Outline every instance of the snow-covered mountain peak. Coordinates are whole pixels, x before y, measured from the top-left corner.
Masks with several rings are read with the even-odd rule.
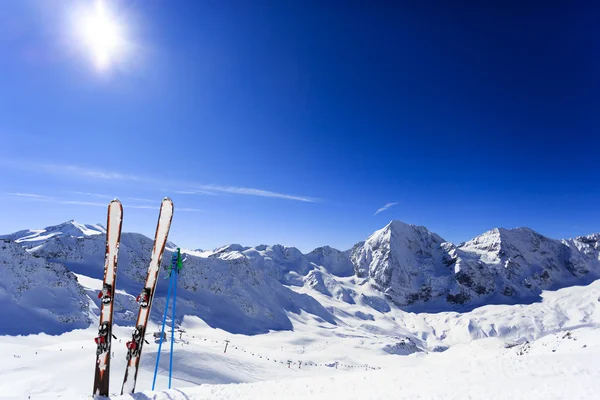
[[[231,252],[242,252],[248,249],[249,249],[249,247],[245,247],[239,244],[232,244],[228,245],[222,246],[214,250],[213,251],[214,254],[221,254]]]
[[[441,243],[445,240],[438,235],[430,231],[426,227],[410,224],[408,224],[398,220],[393,220],[383,228],[374,232],[367,240],[367,242],[375,242],[388,241],[396,239],[412,240],[417,238],[430,240]]]
[[[587,245],[592,247],[597,250],[600,250],[600,233],[596,233],[585,236],[578,236],[573,240]]]
[[[540,251],[551,248],[555,249],[561,243],[557,240],[548,238],[529,228],[522,227],[511,229],[495,228],[482,234],[460,246],[462,250],[479,253],[486,252],[492,254],[498,258],[519,254]]]
[[[56,226],[45,227],[46,232],[56,232],[66,236],[80,237],[97,235],[100,234],[106,234],[106,229],[102,225],[98,224],[82,224],[74,220],[70,220]]]
[[[451,272],[446,261],[450,258],[445,241],[438,235],[421,226],[406,224],[400,221],[392,221],[382,229],[373,233],[362,246],[355,247],[352,251],[351,259],[355,267],[357,277],[370,278],[375,287],[400,306],[410,304],[420,300],[427,301],[431,298],[432,285],[443,287]]]
[[[445,241],[443,238],[424,227],[405,223],[397,220],[393,220],[383,228],[374,232],[365,242],[365,246],[370,246],[374,251],[383,247],[391,251],[398,252],[416,252],[432,246],[438,246]]]
[[[328,246],[324,246],[315,249],[305,256],[308,260],[316,265],[321,266],[334,275],[344,277],[354,275],[354,268],[349,256],[350,251],[341,251]]]
[[[31,247],[47,241],[47,240],[58,237],[74,237],[78,238],[99,235],[104,235],[106,232],[105,228],[99,224],[82,224],[74,220],[70,220],[57,225],[45,227],[46,228],[35,230],[25,230],[6,235],[0,236],[2,238],[12,240],[27,247]]]

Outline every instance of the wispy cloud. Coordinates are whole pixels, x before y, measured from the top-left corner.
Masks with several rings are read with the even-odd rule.
[[[141,177],[119,172],[102,170],[66,164],[46,163],[28,162],[17,159],[5,159],[0,159],[0,164],[6,167],[39,173],[43,173],[55,175],[97,179],[102,180],[114,180],[137,181],[144,182],[155,181],[146,177]]]
[[[120,197],[118,196],[113,196],[104,194],[85,192],[79,192],[75,191],[73,192],[69,192],[69,193],[77,195],[94,197],[111,200],[113,199],[117,199]],[[134,197],[124,197],[123,200],[127,200],[135,202],[154,203],[159,203],[161,199],[157,199],[153,200],[149,199]]]
[[[70,200],[62,199],[44,195],[28,193],[4,193],[4,194],[47,203],[69,205],[75,205],[97,207],[108,207],[107,203],[88,201]],[[159,210],[159,206],[143,205],[126,205],[127,209]],[[176,211],[181,212],[206,212],[206,210],[182,207],[183,208],[175,208]]]
[[[3,193],[6,195],[21,197],[31,198],[40,199],[47,199],[51,197],[43,195],[28,193]]]
[[[77,205],[92,206],[103,207],[107,207],[107,204],[105,203],[88,202],[84,201],[76,201],[64,200],[52,199],[50,200],[54,203],[61,204]]]
[[[112,200],[113,198],[114,200],[115,196],[112,196],[103,194],[84,192],[79,192],[75,191],[73,192],[69,192],[69,193],[77,195],[94,197]]]
[[[376,215],[400,203],[398,202],[393,202],[385,204],[383,207],[382,207],[377,210],[374,215]]]
[[[162,191],[171,193],[189,195],[213,195],[211,196],[217,195],[217,193],[204,190],[174,190],[162,189]]]
[[[134,182],[159,184],[164,187],[176,186],[176,183],[161,182],[157,180],[142,176],[137,176],[118,172],[94,169],[80,166],[45,163],[28,163],[17,160],[8,160],[0,160],[0,164],[19,169],[61,176],[85,178],[98,180],[115,181],[129,181]],[[213,195],[224,193],[236,195],[253,196],[273,198],[313,203],[320,200],[310,197],[278,192],[256,188],[216,185],[201,185],[189,183],[180,183],[177,185],[188,189],[171,191],[178,194]],[[82,192],[76,194],[93,196],[101,198],[112,198],[112,196]]]
[[[126,197],[125,200],[129,200],[139,202],[156,203],[161,201],[163,199],[154,200],[141,198],[133,197]]]
[[[26,193],[4,193],[7,195],[15,196],[23,198],[29,200],[33,200],[41,202],[57,204],[81,205],[92,206],[98,206],[107,207],[107,203],[92,202],[82,201],[69,200],[61,199],[50,196],[38,194]]]
[[[68,175],[91,178],[106,180],[121,180],[140,181],[144,181],[147,179],[131,175],[124,174],[117,172],[97,170],[78,166],[70,165],[48,164],[42,164],[41,166],[44,170],[46,172],[63,175]]]
[[[197,191],[185,190],[173,190],[171,191],[167,189],[161,189],[165,192],[168,192],[178,194],[186,194],[193,195],[198,194]]]
[[[317,202],[317,199],[301,196],[280,193],[266,190],[251,188],[228,186],[206,185],[199,186],[202,190],[232,194],[241,195],[246,195],[255,196],[276,198],[306,202]]]

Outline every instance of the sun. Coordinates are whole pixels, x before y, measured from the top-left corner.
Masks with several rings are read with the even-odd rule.
[[[103,0],[96,0],[93,7],[81,13],[77,19],[77,27],[78,35],[84,47],[89,53],[97,69],[102,70],[106,70],[122,56],[125,47],[124,32],[116,17],[112,14]]]

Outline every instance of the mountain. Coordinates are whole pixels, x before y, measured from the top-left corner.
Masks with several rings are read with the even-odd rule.
[[[388,299],[399,306],[411,310],[437,311],[442,310],[463,309],[465,305],[475,306],[491,303],[513,303],[537,300],[543,289],[555,289],[577,284],[586,284],[600,277],[599,234],[561,241],[548,238],[528,228],[504,229],[493,229],[457,247],[421,226],[410,225],[397,221],[393,221],[384,228],[374,233],[361,245],[355,247],[351,256],[357,276],[367,280]]]
[[[392,221],[384,228],[375,232],[360,246],[354,248],[351,255],[357,277],[368,279],[374,287],[395,303],[399,305],[410,305],[416,302],[427,302],[440,296],[455,286],[452,277],[450,250],[454,247],[445,241],[438,235],[429,231],[425,227],[405,224],[399,221]]]
[[[33,334],[43,332],[50,334],[57,334],[73,329],[86,327],[92,322],[88,316],[89,308],[89,300],[82,287],[78,284],[76,276],[62,265],[48,262],[42,258],[30,254],[20,245],[14,241],[6,239],[0,239],[0,270],[1,274],[0,285],[0,318],[3,322],[0,326],[0,335]]]
[[[222,249],[205,253],[184,250],[185,262],[179,281],[177,312],[180,321],[184,315],[198,316],[210,325],[236,333],[253,334],[276,330],[291,329],[292,325],[287,313],[309,313],[319,320],[335,324],[335,318],[320,304],[308,295],[293,291],[280,282],[288,280],[286,276],[296,264],[299,251],[278,246],[247,249],[248,255],[238,251],[240,247],[233,245],[231,249]],[[83,231],[74,228],[84,226],[73,221],[43,230],[54,233],[43,240],[35,240],[36,245],[28,250],[31,255],[55,263],[59,263],[80,276],[84,276],[100,282],[103,276],[105,237],[91,230]],[[133,324],[137,307],[134,299],[139,293],[144,282],[153,244],[153,240],[141,234],[124,232],[121,236],[118,267],[117,292],[115,298],[115,323],[120,324]],[[158,320],[162,315],[169,281],[160,279],[158,283],[152,317]],[[32,242],[20,240],[31,236],[13,234],[6,237],[16,237],[15,243],[28,245]],[[174,246],[165,251],[163,269],[171,256]],[[89,289],[89,296],[99,308],[99,301],[95,295],[95,290]],[[92,312],[97,313],[98,309],[93,307]]]
[[[224,246],[214,250],[182,250],[185,257],[184,267],[179,280],[177,320],[181,321],[184,316],[198,316],[210,326],[234,333],[252,334],[293,329],[293,320],[314,320],[317,324],[358,326],[369,331],[381,331],[382,321],[387,321],[385,332],[398,331],[398,322],[385,316],[393,310],[436,312],[448,310],[463,311],[491,303],[528,303],[538,300],[543,290],[588,283],[600,277],[600,234],[564,240],[549,239],[527,228],[491,230],[457,247],[424,227],[393,221],[349,250],[341,251],[325,246],[304,254],[296,248],[277,245],[244,246],[237,244]],[[105,232],[101,225],[87,225],[70,221],[40,230],[26,230],[2,236],[10,244],[15,262],[36,260],[31,269],[48,269],[45,263],[52,265],[58,276],[69,271],[86,283],[85,288],[75,285],[73,291],[83,290],[92,307],[79,309],[84,322],[97,315],[99,303],[95,294],[102,280]],[[122,233],[115,305],[115,322],[126,326],[133,323],[137,307],[135,301],[144,280],[153,243],[149,237],[135,233]],[[162,314],[167,290],[167,280],[159,279],[152,318],[158,320]],[[169,242],[163,261],[168,262],[176,245]],[[35,281],[32,287],[46,287],[43,281]],[[31,279],[47,279],[42,275],[33,275]],[[15,252],[20,245],[28,251]],[[78,301],[82,298],[70,296]]]
[[[333,275],[343,277],[354,275],[354,266],[350,258],[350,251],[341,251],[328,246],[324,246],[316,249],[305,255],[306,259],[316,265],[323,266],[327,271]]]
[[[461,286],[460,298],[456,301],[468,301],[473,297],[495,294],[508,298],[529,298],[540,294],[543,289],[555,289],[576,284],[588,283],[600,277],[600,254],[598,246],[598,236],[592,235],[584,239],[580,238],[560,241],[548,238],[528,228],[518,228],[509,230],[500,228],[491,230],[467,242],[455,251],[456,261],[454,265],[455,278]]]
[[[9,239],[21,244],[26,247],[32,247],[44,242],[53,237],[62,236],[83,237],[97,235],[106,235],[106,230],[102,225],[98,224],[91,225],[81,224],[73,220],[71,220],[61,224],[44,228],[39,230],[24,230],[6,235],[0,235],[0,239]]]

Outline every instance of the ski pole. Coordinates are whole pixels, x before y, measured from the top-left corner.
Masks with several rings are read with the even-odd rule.
[[[172,373],[173,357],[174,335],[175,320],[176,314],[176,299],[177,281],[177,277],[179,270],[181,267],[181,259],[180,250],[178,247],[177,252],[177,264],[178,268],[174,268],[174,290],[173,299],[172,322],[172,326],[171,345],[170,356],[169,377],[169,381],[168,388],[171,388]]]
[[[152,389],[153,390],[155,389],[155,385],[158,371],[159,362],[164,334],[166,322],[166,318],[168,313],[168,308],[170,296],[171,291],[173,282],[173,275],[170,278],[167,297],[166,300],[164,315],[162,324],[161,333],[156,363],[153,380]]]

